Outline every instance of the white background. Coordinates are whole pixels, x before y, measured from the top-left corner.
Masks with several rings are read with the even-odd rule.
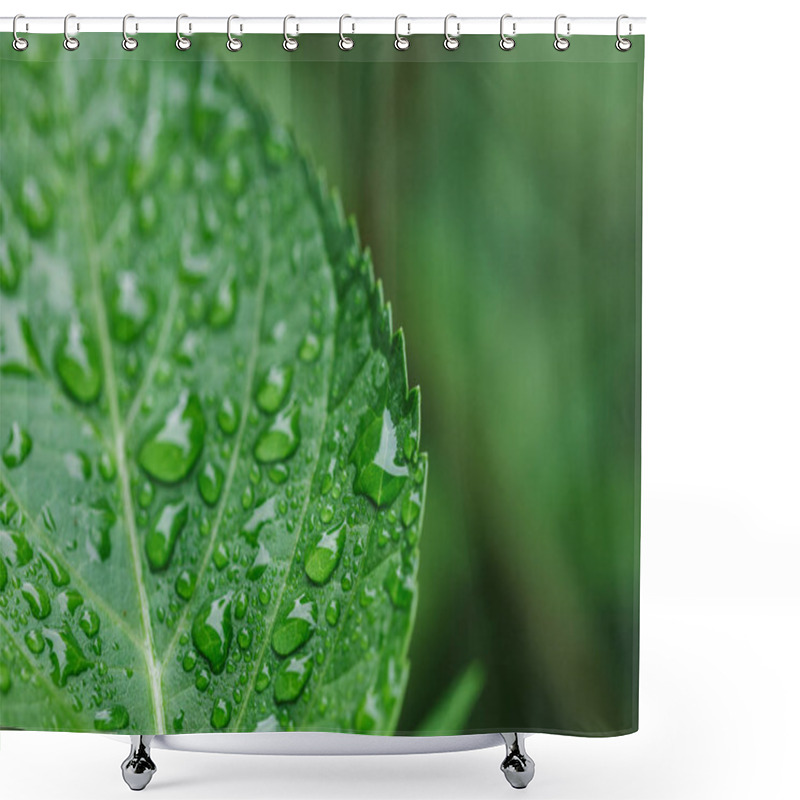
[[[307,16],[370,15],[548,16],[566,12],[574,16],[647,15],[644,138],[644,277],[641,670],[640,733],[605,741],[540,735],[527,740],[538,774],[526,793],[541,800],[623,799],[797,798],[800,794],[796,765],[800,746],[800,622],[798,490],[800,486],[800,296],[797,53],[800,4],[708,2],[582,2],[497,5],[488,1],[410,2],[399,5],[388,0],[347,0],[346,5],[296,0],[279,5],[240,0],[231,8],[215,0],[141,0],[130,6],[114,0],[87,0],[71,5],[43,0],[19,0],[19,8],[4,3],[3,14],[52,15],[228,15]],[[154,752],[159,770],[146,794],[155,798],[445,798],[509,798],[511,791],[499,771],[500,749],[470,753],[400,757],[288,758]],[[128,745],[102,736],[3,732],[0,744],[0,790],[3,800],[129,797],[118,770]]]

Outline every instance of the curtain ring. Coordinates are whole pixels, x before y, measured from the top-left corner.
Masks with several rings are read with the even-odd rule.
[[[231,32],[231,22],[235,19],[239,19],[238,15],[232,15],[228,17],[227,26],[227,36],[228,40],[226,44],[228,51],[235,52],[240,51],[243,45],[242,40],[233,36]]]
[[[621,36],[620,29],[620,24],[623,19],[629,19],[628,15],[621,15],[617,18],[616,25],[616,36],[617,40],[615,44],[617,50],[621,52],[625,52],[631,49],[632,45],[631,40]],[[630,31],[630,25],[629,27],[629,33]]]
[[[456,35],[454,36],[448,32],[448,23],[450,19],[457,19],[456,14],[449,14],[445,17],[444,24],[444,40],[443,45],[449,52],[458,49],[460,43],[458,37],[460,34],[460,23],[456,22]]]
[[[500,38],[499,45],[502,50],[509,51],[515,47],[515,41],[512,37],[505,34],[504,29],[504,24],[506,19],[512,19],[512,14],[504,14],[500,20]],[[516,24],[512,22],[512,35],[515,35],[516,31]]]
[[[13,37],[12,46],[15,50],[20,52],[26,50],[29,44],[27,39],[19,37],[17,33],[17,21],[26,17],[20,13],[13,17],[12,28]]]
[[[127,14],[123,17],[122,26],[122,40],[121,45],[124,50],[128,51],[132,51],[136,49],[138,45],[138,39],[131,37],[127,34],[127,20],[135,17],[131,14]]]
[[[68,31],[68,26],[69,20],[77,16],[74,14],[67,14],[64,19],[64,39],[63,46],[66,50],[71,51],[77,50],[80,44],[78,39],[70,35]]]
[[[339,46],[342,51],[350,51],[354,46],[354,40],[351,38],[344,35],[343,30],[343,24],[345,19],[353,19],[349,14],[345,14],[340,17],[339,24]],[[352,27],[353,33],[355,27],[353,22]]]
[[[399,23],[401,19],[408,19],[406,15],[402,14],[395,17],[395,39],[394,46],[399,51],[405,51],[410,47],[410,43],[409,39],[400,35],[399,30]],[[408,35],[410,35],[410,24],[408,24]]]
[[[188,14],[179,14],[176,19],[176,48],[181,51],[185,51],[189,49],[191,45],[191,40],[188,38],[182,35],[180,28],[181,19],[188,18]],[[191,24],[190,26],[190,32],[191,30]]]
[[[565,14],[560,14],[555,17],[554,26],[554,34],[555,38],[554,43],[554,48],[558,51],[562,52],[568,49],[570,45],[570,41],[559,34],[559,20],[568,18]],[[568,21],[567,26],[567,35],[570,35],[570,24]]]
[[[283,31],[284,38],[283,45],[284,49],[289,52],[295,51],[298,47],[299,43],[297,39],[292,37],[288,34],[288,21],[296,19],[296,17],[292,15],[288,15],[284,18]],[[295,28],[299,33],[299,25]]]

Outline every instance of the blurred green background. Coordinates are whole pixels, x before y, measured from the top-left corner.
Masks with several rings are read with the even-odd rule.
[[[411,674],[398,732],[448,728],[473,731],[504,728],[597,734],[628,732],[637,728],[639,479],[641,102],[644,40],[638,37],[629,53],[616,52],[612,37],[576,37],[566,54],[553,50],[551,37],[524,37],[512,52],[501,52],[494,37],[469,37],[455,53],[445,51],[438,37],[415,37],[408,52],[398,54],[387,37],[357,37],[354,50],[341,54],[333,37],[304,37],[297,52],[285,56],[271,37],[252,37],[245,42],[249,60],[226,58],[266,108],[292,129],[301,146],[341,192],[345,210],[354,214],[394,310],[394,323],[406,332],[410,382],[422,386],[423,446],[430,456],[427,508],[421,547],[419,602],[411,653]]]

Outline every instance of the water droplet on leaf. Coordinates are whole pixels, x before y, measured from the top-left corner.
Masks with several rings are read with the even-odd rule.
[[[291,365],[284,365],[280,366],[273,366],[262,379],[256,390],[256,402],[260,409],[266,413],[271,414],[277,412],[281,407],[286,399],[292,382],[294,371]]]
[[[315,544],[308,552],[305,559],[305,571],[307,575],[313,582],[321,585],[327,582],[341,557],[344,545],[346,532],[345,522],[341,523],[328,531],[323,532]]]
[[[307,592],[296,599],[293,606],[276,627],[272,637],[272,648],[280,655],[284,656],[289,655],[309,640],[316,624],[317,609],[315,601]]]
[[[152,571],[159,571],[164,569],[168,566],[174,550],[177,539],[188,521],[189,509],[186,500],[178,503],[167,504],[161,509],[153,525],[148,532],[145,543],[145,550]]]
[[[224,474],[222,468],[213,462],[209,461],[198,474],[198,488],[203,499],[209,506],[214,506],[217,502],[220,496],[224,479]]]
[[[354,447],[351,458],[356,468],[356,476],[353,490],[368,497],[379,507],[388,506],[397,498],[405,483],[408,472],[406,465],[397,463],[398,453],[396,427],[387,408],[380,417],[373,415]]]
[[[11,469],[19,466],[23,463],[30,453],[32,448],[32,440],[30,434],[15,421],[11,427],[8,440],[3,452],[3,461],[7,468]]]
[[[310,654],[303,657],[286,659],[281,665],[276,674],[274,684],[274,695],[276,702],[281,703],[296,701],[309,679],[313,668],[313,662]]]
[[[228,653],[232,636],[231,607],[231,597],[230,593],[215,600],[207,602],[199,611],[194,620],[192,628],[192,637],[195,647],[208,661],[214,674],[219,674],[223,669]]]
[[[139,455],[139,464],[150,476],[165,483],[176,483],[185,477],[196,462],[202,450],[206,427],[199,399],[196,394],[183,390],[178,401],[158,429],[151,434],[141,449]]]
[[[267,463],[285,460],[295,453],[300,443],[300,432],[299,427],[300,409],[296,406],[290,406],[268,423],[257,439],[255,446],[255,458],[263,463]]]
[[[115,705],[97,712],[94,717],[94,728],[98,731],[108,732],[113,731],[121,731],[127,727],[129,723],[129,715],[127,709],[121,705]]]
[[[55,356],[56,372],[69,395],[80,403],[89,404],[95,401],[100,393],[102,382],[101,360],[98,348],[88,329],[78,317],[74,317],[70,323],[57,348]]]

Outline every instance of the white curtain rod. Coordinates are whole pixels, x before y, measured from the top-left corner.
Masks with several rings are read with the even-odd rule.
[[[422,34],[445,34],[445,21],[443,17],[401,17],[397,22],[395,17],[347,17],[341,23],[344,35],[373,34],[394,35],[396,23],[402,36]],[[561,16],[557,22],[560,36],[583,35],[616,35],[618,19]],[[451,15],[446,26],[451,35],[500,34],[500,17],[459,17]],[[296,17],[290,18],[286,24],[288,33],[293,36],[305,34],[340,34],[340,17]],[[285,17],[242,17],[235,18],[231,25],[231,32],[238,36],[250,34],[284,34]],[[515,17],[507,15],[503,27],[506,35],[554,34],[555,17]],[[69,17],[68,33],[75,37],[85,33],[122,32],[122,17]],[[141,17],[129,16],[126,27],[127,35],[176,32],[176,17]],[[17,21],[17,34],[64,34],[65,22],[63,17],[21,17]],[[186,36],[195,33],[227,33],[229,18],[182,16],[180,23],[181,33]],[[622,20],[620,31],[624,37],[644,33],[645,17],[630,17]],[[0,17],[0,31],[11,32],[13,28],[13,17]]]

